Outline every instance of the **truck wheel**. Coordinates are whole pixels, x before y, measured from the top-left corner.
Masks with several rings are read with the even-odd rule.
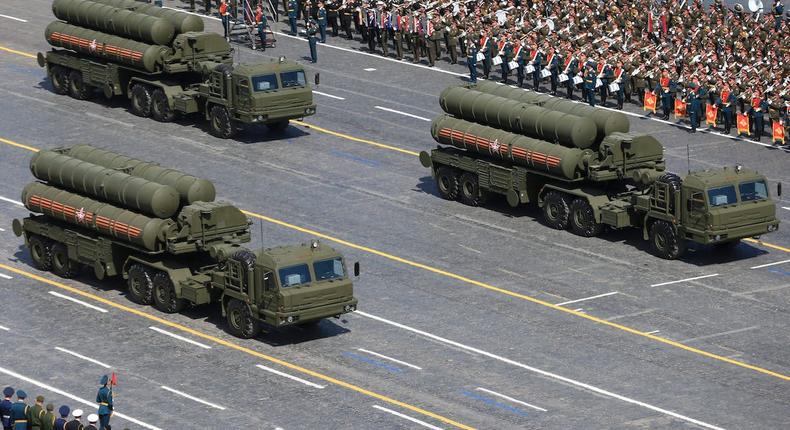
[[[187,303],[186,299],[181,299],[177,297],[175,289],[168,274],[164,272],[157,272],[154,276],[152,281],[153,287],[153,299],[156,308],[165,313],[177,313],[184,309]]]
[[[52,244],[50,240],[36,235],[31,235],[28,240],[30,253],[35,267],[43,271],[49,271],[52,267],[52,259],[51,248]]]
[[[80,264],[72,260],[68,257],[68,251],[66,246],[61,243],[54,243],[51,249],[52,272],[61,277],[67,279],[75,277],[78,273],[80,268]]]
[[[148,117],[151,113],[151,94],[149,89],[146,85],[140,84],[134,84],[131,90],[131,100],[132,112],[136,115],[143,117]]]
[[[133,264],[128,271],[128,293],[131,300],[137,303],[147,305],[152,303],[153,287],[151,274],[145,266],[138,264]]]
[[[211,134],[219,138],[231,138],[235,133],[235,127],[228,111],[224,106],[215,105],[211,107],[210,116],[210,126]]]
[[[578,198],[572,201],[570,205],[570,222],[571,230],[577,235],[585,237],[594,237],[601,233],[603,226],[602,224],[596,222],[593,209],[586,199]]]
[[[161,122],[170,122],[174,120],[175,114],[170,107],[167,96],[162,89],[158,88],[151,93],[151,114],[154,119]]]
[[[68,70],[60,66],[53,66],[50,71],[50,79],[53,89],[56,94],[65,95],[69,93],[69,87]]]
[[[656,220],[652,225],[650,229],[650,237],[651,245],[656,255],[664,259],[673,260],[678,258],[685,252],[685,241],[679,237],[676,229],[666,221],[660,220]]]
[[[260,332],[260,326],[257,321],[250,313],[248,306],[240,301],[235,299],[231,299],[227,308],[227,319],[230,333],[235,336],[246,339],[256,337]]]
[[[485,203],[487,197],[486,192],[480,189],[479,184],[478,175],[470,172],[466,172],[460,176],[459,182],[460,198],[461,202],[470,206],[479,206]]]
[[[273,132],[281,132],[285,130],[289,125],[289,120],[281,120],[283,121],[278,121],[266,124],[269,130]]]
[[[570,211],[567,199],[562,193],[554,191],[550,191],[546,194],[543,208],[544,220],[549,227],[560,230],[566,229],[569,225]]]
[[[457,200],[459,193],[459,181],[457,172],[452,168],[446,166],[438,167],[437,174],[437,186],[439,194],[443,199],[450,200]]]
[[[82,73],[76,70],[72,70],[69,74],[68,82],[69,94],[74,98],[80,100],[85,100],[89,98],[91,94],[91,87],[84,83]]]

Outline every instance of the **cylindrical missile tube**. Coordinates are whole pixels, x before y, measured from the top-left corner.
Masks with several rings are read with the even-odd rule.
[[[52,46],[66,48],[89,55],[144,69],[148,72],[157,72],[164,61],[168,48],[160,45],[151,45],[69,24],[58,21],[54,21],[48,25],[45,31],[45,38]]]
[[[459,118],[552,142],[556,142],[566,146],[584,149],[594,145],[596,138],[596,125],[591,119],[548,109],[534,104],[528,104],[459,86],[452,86],[445,89],[440,96],[440,105],[445,112]]]
[[[487,81],[480,81],[470,88],[482,92],[530,104],[538,104],[544,108],[583,117],[588,117],[594,122],[597,128],[597,134],[596,143],[600,143],[606,135],[616,132],[629,132],[630,124],[627,117],[622,112],[614,112],[599,108],[548,95]]]
[[[157,251],[165,249],[167,238],[176,234],[176,224],[170,219],[152,218],[78,195],[64,190],[36,182],[27,185],[22,191],[22,200],[26,208],[35,213],[41,213],[62,221],[98,232],[139,246],[151,251]]]
[[[541,171],[568,179],[574,179],[581,176],[584,170],[586,160],[593,155],[592,151],[566,147],[455,118],[447,115],[441,115],[432,121],[431,133],[434,139],[442,145],[448,145],[486,155],[494,158],[503,159],[534,170]]]
[[[111,169],[74,158],[52,151],[45,150],[37,153],[30,160],[30,170],[35,177],[50,184],[113,203],[144,214],[161,218],[170,218],[178,212],[180,200],[179,195],[173,187],[150,181],[143,178],[132,176],[117,170]]]
[[[142,42],[160,45],[169,45],[175,35],[175,27],[169,20],[107,5],[88,0],[54,0],[52,6],[53,13],[56,17],[73,25],[82,26],[118,36],[132,39]]]
[[[210,202],[215,200],[216,192],[213,183],[205,179],[201,179],[177,170],[164,168],[154,163],[128,157],[124,155],[84,144],[80,144],[63,150],[63,153],[71,157],[112,169],[122,169],[133,176],[143,178],[160,184],[172,186],[179,194],[182,204],[186,205],[198,201]]]
[[[180,34],[188,32],[200,32],[204,30],[204,23],[201,17],[175,10],[159,7],[153,4],[144,3],[134,0],[92,0],[100,3],[110,5],[117,8],[129,9],[139,13],[166,19],[175,26],[176,34]]]

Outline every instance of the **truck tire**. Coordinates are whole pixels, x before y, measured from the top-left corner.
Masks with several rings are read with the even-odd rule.
[[[36,235],[30,235],[28,241],[31,258],[36,268],[43,271],[49,271],[52,267],[52,258],[51,249],[52,243],[49,239]]]
[[[210,133],[216,137],[226,139],[232,137],[235,133],[235,126],[229,113],[224,106],[216,105],[212,105],[210,112]]]
[[[163,122],[173,122],[175,115],[169,104],[167,96],[161,88],[156,88],[151,95],[151,115],[156,121]]]
[[[485,203],[487,197],[486,192],[480,189],[478,175],[467,171],[460,176],[459,183],[460,201],[467,205],[476,207]]]
[[[50,79],[53,89],[54,93],[61,95],[65,95],[69,93],[69,87],[68,70],[60,66],[53,66],[50,70]]]
[[[455,169],[445,166],[440,166],[437,171],[437,187],[440,197],[447,200],[457,200],[459,193],[459,181],[458,174]]]
[[[546,194],[543,208],[544,222],[550,227],[559,230],[567,229],[569,225],[570,211],[567,197],[562,193],[555,191],[550,191]]]
[[[269,130],[273,132],[281,132],[285,130],[289,125],[289,120],[281,120],[283,121],[278,121],[266,124]]]
[[[54,243],[51,248],[52,272],[61,277],[67,279],[73,278],[79,273],[80,265],[78,262],[71,260],[68,256],[68,250],[65,244],[59,243]]]
[[[570,225],[572,232],[580,236],[587,237],[593,237],[599,235],[603,228],[602,223],[596,223],[593,209],[586,199],[576,198],[570,203]]]
[[[131,101],[132,113],[141,117],[149,117],[151,114],[151,94],[149,89],[146,85],[140,84],[134,84],[131,89]]]
[[[672,260],[679,258],[685,252],[685,240],[679,237],[676,229],[668,222],[661,220],[657,220],[651,226],[649,235],[652,249],[656,255],[663,259]]]
[[[255,337],[260,333],[260,325],[256,319],[250,314],[249,307],[244,303],[235,299],[231,299],[228,304],[226,312],[227,316],[228,327],[231,334],[240,338],[247,339]]]
[[[72,70],[69,74],[68,81],[69,94],[72,97],[79,100],[85,100],[89,98],[91,94],[92,90],[90,86],[84,83],[82,73],[76,70]]]
[[[185,308],[187,304],[186,300],[177,297],[175,289],[169,275],[164,272],[157,272],[154,276],[152,281],[153,287],[153,299],[155,307],[161,311],[167,313],[175,313],[179,312]]]
[[[133,264],[128,271],[128,278],[127,282],[128,286],[128,295],[131,300],[139,304],[147,305],[152,303],[153,287],[152,277],[148,268],[140,264]]]

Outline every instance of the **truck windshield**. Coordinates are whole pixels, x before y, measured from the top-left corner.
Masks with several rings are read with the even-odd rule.
[[[764,200],[768,198],[767,191],[767,187],[764,181],[760,180],[758,181],[754,181],[746,182],[739,184],[739,190],[742,202],[749,201],[760,200]]]
[[[314,263],[314,272],[318,281],[335,279],[344,277],[344,270],[341,258],[334,258],[331,259],[320,261]]]
[[[283,72],[280,74],[283,88],[297,87],[301,87],[305,86],[306,82],[305,73],[302,71],[293,71],[289,72]]]
[[[305,263],[300,265],[292,266],[280,269],[279,274],[282,288],[285,288],[298,285],[310,283],[311,279],[308,267]]]
[[[730,185],[707,190],[708,198],[711,206],[720,206],[733,204],[737,203],[736,191],[734,186]]]
[[[252,77],[252,86],[255,92],[276,90],[278,87],[277,79],[275,74],[264,75],[256,76]]]

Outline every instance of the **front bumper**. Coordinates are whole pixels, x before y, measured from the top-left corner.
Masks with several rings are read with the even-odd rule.
[[[238,116],[238,120],[243,123],[250,124],[264,124],[283,120],[298,119],[308,116],[314,115],[316,112],[316,104],[312,104],[310,105],[303,105],[281,109],[269,110],[258,112],[239,112]]]
[[[724,243],[745,238],[754,237],[758,237],[764,234],[771,233],[777,231],[779,226],[779,220],[776,219],[771,221],[739,227],[714,230],[707,230],[695,236],[701,244],[711,244]]]
[[[323,305],[291,312],[286,311],[282,312],[275,312],[264,310],[262,315],[265,322],[270,325],[277,327],[282,327],[292,325],[296,325],[329,317],[338,316],[356,310],[358,301],[355,297],[348,300],[327,305]]]

